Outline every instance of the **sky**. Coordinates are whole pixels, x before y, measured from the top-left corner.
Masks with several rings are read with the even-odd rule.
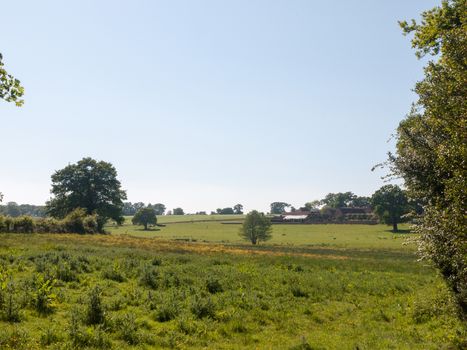
[[[257,209],[267,211],[271,202],[284,201],[297,207],[331,192],[351,191],[359,195],[370,195],[384,184],[384,171],[371,171],[372,166],[386,159],[386,153],[394,149],[392,135],[416,98],[412,90],[415,83],[423,77],[423,61],[416,60],[409,38],[402,35],[397,20],[418,18],[421,12],[438,4],[435,0],[337,0],[333,1],[297,0],[156,0],[0,1],[2,30],[0,48],[7,71],[17,77],[25,88],[25,105],[19,108],[0,99],[0,191],[4,193],[4,202],[42,204],[50,198],[51,176],[54,172],[85,157],[112,162],[129,200],[165,204],[169,209],[180,206],[187,212],[209,211],[242,203],[247,210]]]

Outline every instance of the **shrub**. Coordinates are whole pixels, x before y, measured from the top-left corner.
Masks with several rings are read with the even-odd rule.
[[[215,278],[211,278],[206,281],[206,288],[209,293],[213,294],[218,293],[223,291],[223,288],[219,280]]]
[[[34,223],[32,217],[28,216],[21,216],[16,218],[15,217],[12,221],[13,225],[13,232],[20,233],[32,233],[34,230]]]
[[[155,319],[160,322],[166,322],[176,318],[176,317],[179,313],[179,307],[173,298],[158,305],[155,315]]]
[[[157,270],[154,266],[150,265],[144,265],[141,272],[140,280],[140,284],[144,286],[148,287],[152,289],[157,289],[158,285],[158,282],[159,274]]]
[[[62,335],[54,328],[46,328],[44,332],[41,334],[40,339],[40,344],[43,346],[48,346],[55,343],[61,342],[63,339]]]
[[[302,289],[302,287],[298,285],[295,285],[291,287],[291,291],[294,297],[303,297],[307,298],[309,295],[309,293]]]
[[[199,319],[207,317],[214,317],[216,308],[214,302],[210,299],[212,298],[205,298],[197,296],[192,303],[191,308],[191,312]]]
[[[41,274],[36,281],[35,286],[36,290],[33,297],[35,310],[42,314],[46,314],[52,312],[55,306],[56,295],[55,295],[52,290],[55,280],[46,280]]]
[[[71,232],[75,233],[84,234],[85,233],[85,229],[83,221],[86,215],[86,214],[85,210],[81,208],[77,208],[68,214],[62,221],[66,232]]]
[[[105,319],[105,312],[103,307],[101,298],[102,292],[99,286],[95,286],[90,292],[88,298],[88,302],[86,310],[86,320],[87,324],[91,325],[100,324],[104,323]]]
[[[126,342],[130,345],[135,345],[139,343],[141,336],[137,333],[138,326],[134,314],[130,313],[126,313],[121,317],[116,320],[116,325],[119,332],[120,338]]]
[[[103,278],[111,280],[118,282],[123,282],[125,281],[125,277],[122,272],[120,266],[118,262],[114,262],[113,266],[104,270],[102,274]]]

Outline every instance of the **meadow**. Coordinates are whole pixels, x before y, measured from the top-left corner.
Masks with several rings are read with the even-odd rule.
[[[156,348],[203,349],[463,349],[466,345],[466,329],[455,317],[452,303],[442,278],[428,264],[417,261],[414,245],[404,243],[411,234],[392,234],[387,226],[339,225],[274,225],[273,240],[255,247],[241,241],[238,235],[239,225],[195,220],[187,223],[174,223],[149,231],[127,224],[118,228],[108,226],[109,235],[38,234],[0,234],[0,349],[62,349],[77,348],[151,349]]]

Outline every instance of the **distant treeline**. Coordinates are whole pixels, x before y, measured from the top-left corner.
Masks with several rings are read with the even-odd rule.
[[[15,218],[24,215],[35,217],[46,217],[46,206],[40,206],[28,204],[21,204],[19,205],[15,202],[9,202],[4,205],[0,205],[0,215],[9,216]]]

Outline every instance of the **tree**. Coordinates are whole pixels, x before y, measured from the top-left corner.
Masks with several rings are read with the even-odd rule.
[[[25,100],[21,99],[24,93],[24,88],[21,86],[20,81],[9,74],[7,72],[4,68],[3,57],[0,52],[0,99],[3,99],[8,102],[14,102],[18,106],[22,106]]]
[[[321,201],[319,200],[315,200],[310,202],[305,203],[304,208],[305,210],[318,209],[320,207],[321,203]]]
[[[185,214],[182,208],[178,207],[174,209],[173,208],[172,214],[175,215],[183,215]]]
[[[233,207],[234,211],[234,214],[243,214],[243,205],[241,204],[237,204]]]
[[[0,192],[0,204],[3,200],[3,198],[4,196],[2,192]]]
[[[163,204],[161,203],[157,203],[151,206],[155,211],[157,216],[158,215],[164,215],[166,208],[167,207]]]
[[[121,185],[117,178],[117,174],[116,170],[111,163],[96,160],[89,158],[84,158],[75,164],[71,164],[60,170],[55,172],[52,176],[52,187],[51,192],[55,197],[50,199],[46,204],[48,214],[57,218],[63,218],[69,213],[77,208],[83,208],[88,215],[97,214],[98,226],[99,232],[103,232],[103,225],[110,219],[114,219],[118,224],[122,223],[124,219],[122,216],[123,200],[126,199],[126,193],[121,189]]]
[[[409,209],[407,197],[403,190],[396,185],[385,185],[374,193],[371,199],[373,210],[379,216],[380,220],[389,225],[393,225],[393,232],[398,232],[398,223],[402,222],[402,216],[408,213]]]
[[[290,207],[290,204],[283,202],[274,202],[270,204],[270,209],[271,214],[280,214],[284,212],[285,210],[285,208]]]
[[[157,223],[156,210],[150,207],[145,207],[147,208],[142,208],[138,210],[132,219],[132,223],[135,225],[142,225],[144,226],[144,230],[148,230],[148,225],[156,225]]]
[[[425,78],[416,84],[415,88],[418,98],[407,117],[399,125],[397,133],[396,155],[389,154],[389,163],[394,175],[403,177],[410,196],[419,199],[425,204],[422,219],[416,230],[420,235],[419,248],[422,258],[431,259],[445,278],[457,301],[461,317],[467,320],[467,236],[465,208],[467,208],[467,197],[464,192],[467,187],[467,169],[465,161],[467,157],[467,96],[466,71],[467,43],[466,26],[467,16],[465,0],[444,0],[440,6],[424,12],[420,23],[413,20],[409,23],[405,21],[399,22],[405,35],[413,33],[412,45],[415,49],[418,58],[428,55],[432,56],[424,70]]]
[[[321,200],[321,204],[332,208],[338,208],[347,207],[351,206],[352,202],[356,197],[356,195],[351,192],[339,193],[341,192],[337,193],[331,193],[327,194],[325,198]]]
[[[230,208],[232,207],[226,207],[228,208],[218,209],[218,214],[225,215],[230,215],[234,214],[234,209]]]
[[[6,205],[5,209],[4,211],[7,216],[15,217],[19,217],[22,214],[18,205],[16,202],[8,202]]]
[[[240,236],[247,240],[251,241],[252,244],[255,245],[261,241],[266,241],[272,238],[272,234],[271,220],[262,213],[254,210],[249,213],[246,216],[240,232]]]

